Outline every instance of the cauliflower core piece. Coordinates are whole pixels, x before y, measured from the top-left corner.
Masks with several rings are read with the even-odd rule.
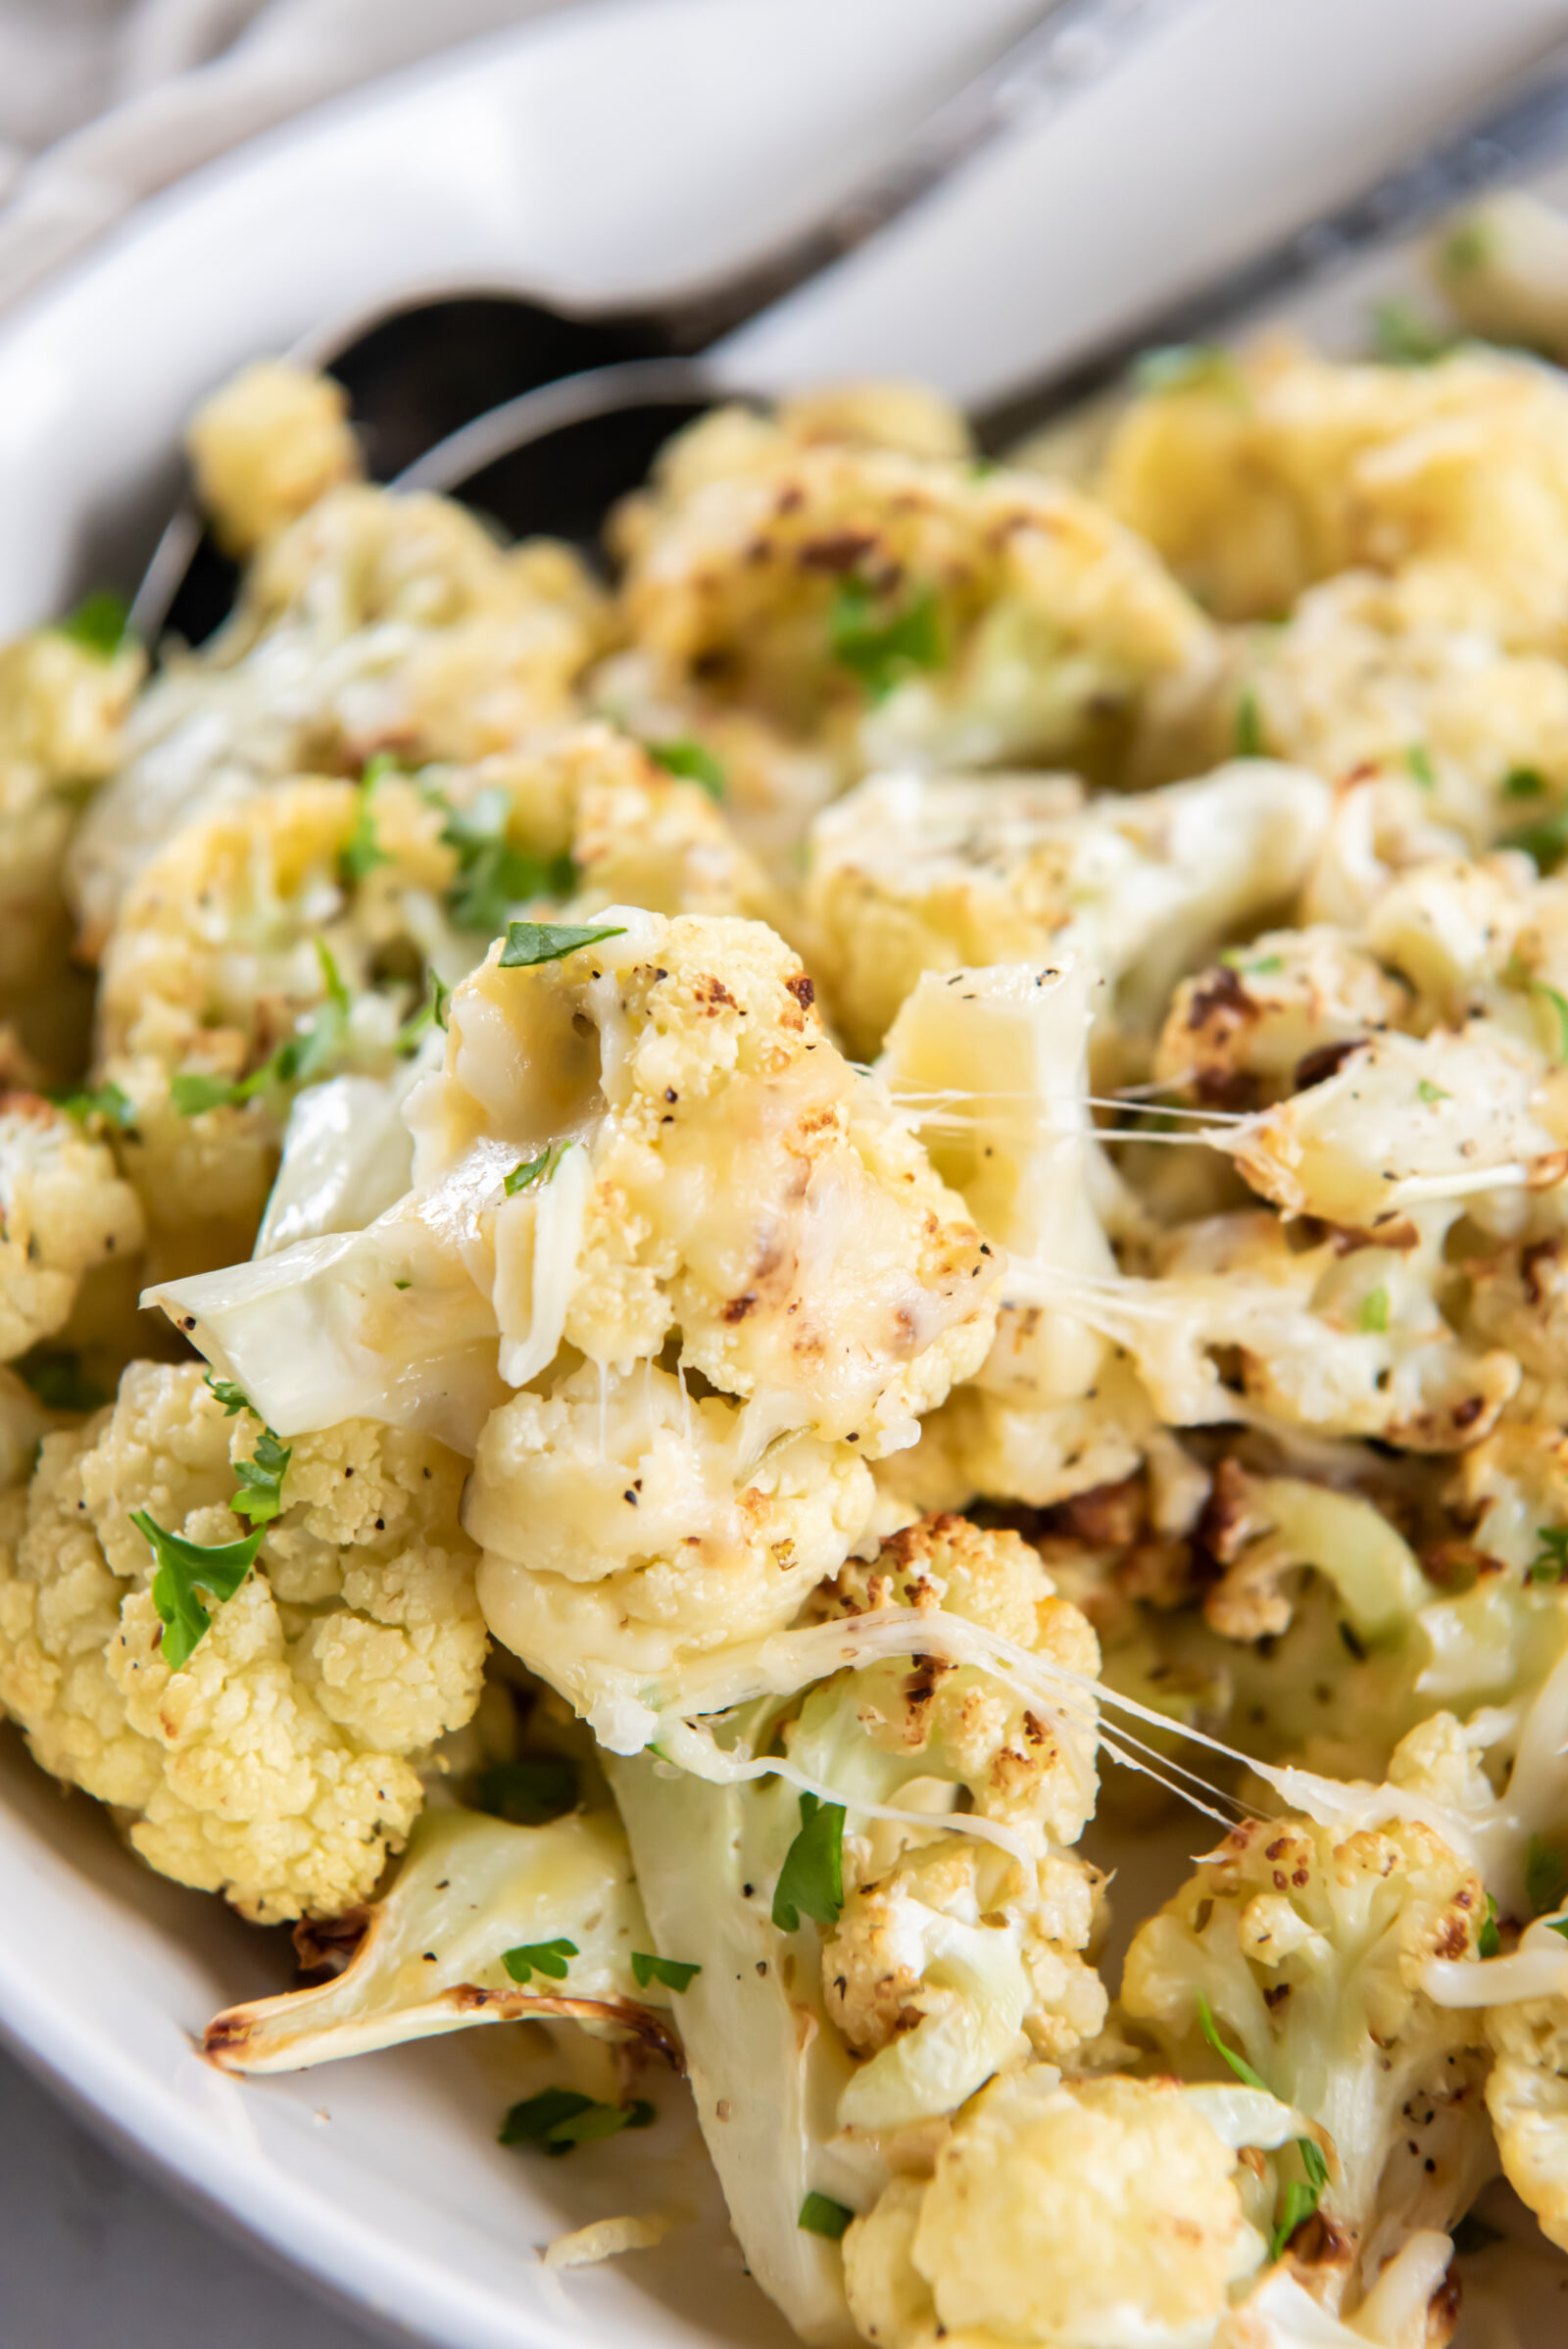
[[[182,1113],[175,1079],[249,1080],[282,1045],[320,1017],[334,971],[351,998],[343,1019],[329,1006],[331,1048],[307,1072],[386,1075],[397,1068],[401,1025],[419,1003],[427,969],[449,985],[468,971],[510,913],[561,904],[576,918],[622,895],[660,910],[758,911],[767,888],[700,787],[665,774],[634,744],[598,725],[572,731],[547,750],[411,778],[387,774],[364,789],[326,778],[299,777],[184,827],[132,886],[105,953],[99,1009],[98,1075],[122,1086],[136,1114],[121,1150],[155,1234],[155,1278],[248,1256],[274,1173],[293,1081],[269,1082],[252,1100]],[[376,1204],[390,1203],[408,1185],[407,1148]]]
[[[42,1767],[114,1807],[138,1854],[162,1874],[223,1894],[253,1922],[334,1916],[368,1896],[423,1802],[414,1758],[475,1712],[487,1640],[473,1593],[474,1551],[457,1522],[463,1464],[427,1439],[353,1421],[298,1441],[284,1478],[282,1514],[266,1529],[255,1571],[220,1607],[184,1668],[172,1672],[160,1653],[163,1627],[152,1600],[153,1554],[128,1513],[144,1507],[163,1528],[206,1546],[233,1542],[241,1528],[226,1504],[257,1429],[249,1412],[230,1417],[195,1367],[131,1364],[116,1404],[76,1431],[46,1437],[31,1488],[0,1499],[0,1694]]]
[[[122,765],[95,802],[73,843],[68,880],[85,954],[97,958],[133,876],[181,825],[295,773],[356,771],[381,750],[414,763],[437,759],[470,761],[516,747],[573,714],[575,683],[606,632],[603,599],[569,550],[541,540],[503,550],[475,518],[448,500],[350,483],[332,490],[262,549],[250,568],[233,617],[199,651],[166,661],[125,729]]]
[[[1228,2307],[1228,2286],[1260,2265],[1265,2244],[1244,2214],[1236,2154],[1189,2092],[1172,2080],[1139,2080],[1113,2076],[1068,2082],[1043,2065],[994,2081],[953,2123],[929,2178],[899,2177],[844,2237],[846,2292],[858,2328],[878,2349],[925,2349],[949,2334],[975,2344],[1009,2343],[1036,2349],[1181,2349],[1207,2339]]]
[[[119,1177],[109,1146],[88,1136],[76,1120],[36,1095],[0,1093],[0,1361],[10,1361],[66,1326],[84,1283],[98,1267],[134,1257],[143,1241],[142,1215],[133,1191]]]
[[[331,488],[360,475],[359,448],[348,420],[349,398],[338,383],[283,361],[268,360],[247,367],[196,411],[186,434],[197,495],[225,553],[242,560],[296,519]]]

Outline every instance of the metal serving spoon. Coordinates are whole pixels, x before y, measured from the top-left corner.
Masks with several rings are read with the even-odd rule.
[[[1527,79],[1483,118],[1396,168],[1335,213],[1316,219],[1176,303],[971,417],[980,447],[993,455],[1125,375],[1131,361],[1152,348],[1212,340],[1237,330],[1265,301],[1329,277],[1369,251],[1420,230],[1468,196],[1522,173],[1568,149],[1568,43],[1534,65]],[[681,422],[718,401],[744,396],[718,382],[700,359],[665,358],[612,362],[525,391],[451,432],[393,478],[392,487],[458,494],[517,533],[542,531],[589,541],[611,503],[640,482],[657,446]]]
[[[1040,121],[1107,71],[1153,23],[1178,13],[1191,0],[1056,0],[1042,19],[935,111],[892,156],[815,224],[721,281],[637,311],[590,315],[556,309],[505,289],[463,292],[339,319],[304,338],[289,356],[331,374],[345,387],[372,480],[406,479],[416,458],[480,415],[564,377],[583,383],[608,367],[673,362],[667,374],[624,375],[620,398],[582,412],[601,420],[596,436],[561,445],[550,468],[580,472],[580,482],[558,508],[546,498],[536,528],[585,536],[617,491],[642,476],[662,440],[711,396],[698,369],[681,374],[679,361],[703,350],[868,241],[1005,134]],[[232,605],[238,573],[208,537],[187,500],[163,534],[131,608],[130,625],[150,645],[168,630],[194,644],[209,635]],[[586,514],[599,482],[607,486],[583,530],[561,518]]]

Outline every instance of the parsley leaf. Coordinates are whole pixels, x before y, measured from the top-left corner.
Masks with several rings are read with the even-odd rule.
[[[579,1773],[577,1765],[567,1758],[550,1757],[498,1762],[481,1771],[476,1783],[477,1807],[492,1815],[521,1826],[538,1826],[572,1811],[579,1801]]]
[[[364,880],[376,866],[393,862],[390,853],[381,847],[375,828],[371,802],[377,785],[387,770],[382,754],[368,763],[361,780],[354,822],[348,839],[339,855],[339,873],[344,882],[352,887]]]
[[[264,1424],[252,1457],[236,1461],[233,1466],[242,1488],[230,1500],[230,1509],[258,1528],[277,1518],[282,1508],[281,1488],[292,1454],[292,1446],[284,1446],[273,1431]]]
[[[1139,356],[1132,369],[1133,386],[1139,393],[1156,395],[1203,389],[1221,391],[1243,405],[1249,400],[1246,379],[1233,353],[1222,345],[1180,344],[1155,347]]]
[[[425,996],[419,1006],[400,1026],[395,1042],[395,1050],[406,1056],[416,1051],[425,1036],[435,1027],[446,1032],[451,992],[431,968],[427,975]]]
[[[1543,1547],[1527,1569],[1527,1579],[1534,1584],[1553,1584],[1561,1581],[1568,1573],[1568,1527],[1551,1528],[1538,1527],[1535,1533]]]
[[[698,740],[689,736],[677,740],[646,744],[647,756],[659,766],[673,776],[697,782],[715,802],[721,803],[726,797],[727,779],[723,763]]]
[[[49,1097],[65,1112],[84,1123],[91,1118],[100,1117],[123,1131],[134,1125],[136,1114],[134,1104],[118,1085],[110,1081],[94,1089],[67,1091]]]
[[[1378,304],[1373,312],[1373,334],[1376,357],[1386,365],[1410,366],[1429,365],[1446,356],[1452,349],[1457,338],[1444,328],[1427,321],[1408,302],[1396,300]]]
[[[579,1954],[577,1945],[568,1938],[557,1937],[545,1942],[516,1946],[503,1953],[502,1963],[510,1977],[520,1984],[527,1984],[535,1972],[554,1980],[564,1980],[567,1975],[569,1959]]]
[[[201,1073],[177,1072],[171,1080],[171,1100],[177,1114],[191,1117],[224,1105],[243,1105],[272,1086],[305,1082],[318,1075],[340,1054],[346,1042],[352,1005],[352,996],[325,942],[318,937],[314,943],[327,993],[292,1035],[246,1078],[231,1081]]]
[[[832,2198],[814,2191],[807,2194],[802,2204],[798,2220],[798,2228],[840,2241],[856,2215],[853,2210]]]
[[[700,1963],[668,1960],[646,1952],[632,1951],[630,1959],[634,1979],[639,1985],[646,1988],[655,1981],[676,1992],[683,1992],[702,1970]]]
[[[533,2144],[549,2155],[565,2155],[578,2143],[611,2137],[624,2129],[649,2128],[658,2116],[652,2103],[640,2098],[623,2107],[599,2103],[577,2091],[553,2087],[513,2105],[505,2116],[498,2137],[502,2145]]]
[[[1568,1917],[1544,1920],[1547,1929],[1568,1940]]]
[[[42,1347],[10,1365],[46,1409],[85,1413],[100,1408],[111,1397],[84,1374],[78,1354],[66,1349]]]
[[[1500,788],[1502,797],[1512,800],[1533,799],[1545,796],[1548,788],[1545,779],[1539,769],[1517,766],[1510,769],[1504,777]]]
[[[1453,1098],[1450,1092],[1443,1088],[1430,1079],[1422,1077],[1417,1086],[1418,1097],[1423,1103],[1431,1105]]]
[[[623,925],[594,927],[519,920],[509,923],[499,965],[504,968],[531,967],[558,959],[583,948],[625,933]]]
[[[505,1177],[503,1187],[505,1195],[510,1198],[529,1188],[542,1188],[552,1180],[569,1144],[552,1144],[545,1151],[528,1160],[518,1162]]]
[[[1568,848],[1568,809],[1563,809],[1506,833],[1499,841],[1499,846],[1521,851],[1530,856],[1541,872],[1548,872],[1559,863]]]
[[[196,1544],[164,1529],[144,1509],[130,1512],[130,1521],[150,1543],[157,1565],[151,1590],[155,1609],[166,1628],[161,1644],[164,1660],[176,1671],[185,1664],[211,1627],[211,1615],[197,1592],[204,1590],[221,1603],[234,1595],[253,1567],[263,1536],[260,1525],[235,1543],[209,1546]]]
[[[1363,1297],[1358,1314],[1358,1329],[1363,1334],[1384,1334],[1390,1326],[1390,1298],[1387,1287],[1381,1284],[1374,1288]]]
[[[833,658],[861,683],[873,703],[885,700],[911,671],[941,669],[947,657],[940,612],[934,590],[922,589],[902,611],[884,619],[878,617],[879,601],[863,583],[852,578],[841,580],[828,614],[828,637]]]
[[[99,589],[87,593],[70,613],[58,623],[55,632],[105,660],[111,659],[120,649],[125,638],[129,617],[129,604],[115,590]]]
[[[1500,1948],[1500,1936],[1497,1921],[1497,1905],[1494,1896],[1487,1893],[1487,1916],[1480,1928],[1477,1938],[1477,1950],[1479,1958],[1490,1959],[1498,1955]]]
[[[1437,776],[1430,753],[1426,745],[1417,743],[1408,747],[1404,755],[1407,769],[1424,790],[1436,789]]]
[[[1244,759],[1257,759],[1267,755],[1260,711],[1255,690],[1248,685],[1241,693],[1236,707],[1234,740],[1234,756]]]
[[[847,1811],[842,1804],[821,1804],[815,1795],[805,1791],[800,1796],[801,1827],[786,1855],[773,1897],[771,1920],[782,1932],[798,1931],[802,1911],[822,1926],[836,1923],[844,1904],[843,1868],[843,1835]]]
[[[1568,1891],[1568,1861],[1561,1851],[1543,1842],[1539,1836],[1533,1835],[1529,1843],[1525,1874],[1526,1891],[1533,1916],[1548,1915],[1562,1906],[1564,1893]]]
[[[170,1090],[172,1106],[177,1114],[188,1117],[202,1114],[216,1107],[232,1103],[238,1097],[237,1087],[229,1081],[206,1074],[191,1072],[175,1072],[171,1079]]]
[[[1250,975],[1272,975],[1283,971],[1285,967],[1284,955],[1277,954],[1270,954],[1250,959],[1246,949],[1232,948],[1221,951],[1219,958],[1222,964],[1240,973]]]
[[[226,1415],[233,1415],[242,1410],[251,1410],[249,1399],[241,1390],[231,1382],[218,1379],[209,1371],[205,1376],[204,1383],[222,1405]]]
[[[508,838],[513,804],[507,792],[498,788],[479,793],[468,807],[457,807],[442,792],[430,792],[429,801],[445,813],[441,841],[458,855],[458,874],[447,894],[447,908],[456,928],[491,938],[503,932],[512,906],[539,897],[567,897],[576,883],[576,868],[568,852],[544,856],[515,847]]]

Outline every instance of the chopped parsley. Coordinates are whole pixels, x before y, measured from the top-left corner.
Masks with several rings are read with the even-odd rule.
[[[612,2137],[623,2130],[650,2128],[658,2116],[652,2103],[640,2098],[620,2107],[601,2103],[577,2091],[553,2086],[511,2106],[498,2132],[502,2145],[532,2144],[551,2156],[567,2155],[577,2144]]]
[[[1234,738],[1234,755],[1243,759],[1255,759],[1267,756],[1260,711],[1255,690],[1249,685],[1240,694],[1236,709]]]
[[[111,1396],[84,1374],[78,1353],[63,1348],[40,1348],[11,1365],[45,1409],[84,1413],[99,1409]]]
[[[217,1378],[209,1371],[204,1378],[204,1383],[223,1407],[225,1414],[231,1416],[243,1410],[252,1409],[248,1396],[234,1383]]]
[[[172,1670],[183,1667],[210,1628],[212,1618],[199,1593],[205,1591],[221,1603],[234,1595],[254,1565],[265,1529],[259,1525],[240,1540],[227,1545],[198,1545],[163,1528],[144,1509],[130,1512],[130,1521],[150,1543],[157,1564],[151,1590],[154,1606],[165,1627],[160,1651]]]
[[[234,1462],[234,1469],[242,1488],[230,1500],[230,1508],[254,1527],[264,1526],[277,1517],[282,1509],[281,1488],[292,1454],[292,1446],[284,1446],[273,1431],[264,1424],[252,1457]]]
[[[1132,369],[1133,386],[1140,394],[1159,395],[1200,390],[1216,390],[1244,405],[1249,397],[1246,379],[1233,353],[1222,345],[1179,344],[1155,347],[1139,356]]]
[[[508,837],[513,802],[502,788],[479,793],[467,807],[458,807],[438,790],[429,794],[430,803],[441,809],[445,817],[441,839],[458,856],[458,872],[445,900],[453,924],[462,931],[493,938],[505,930],[512,907],[541,897],[564,898],[576,885],[576,868],[568,852],[543,856],[515,847]]]
[[[1437,785],[1437,776],[1430,752],[1426,745],[1418,743],[1408,747],[1404,755],[1404,762],[1409,772],[1423,789],[1434,790]]]
[[[1417,1088],[1419,1100],[1426,1105],[1434,1105],[1441,1101],[1452,1099],[1451,1093],[1438,1085],[1430,1078],[1421,1078]]]
[[[1358,1330],[1364,1334],[1384,1334],[1390,1326],[1390,1298],[1387,1287],[1381,1284],[1369,1291],[1362,1300],[1358,1316]]]
[[[171,1078],[171,1100],[177,1114],[193,1117],[220,1106],[244,1105],[271,1087],[302,1083],[320,1075],[344,1050],[353,1001],[326,942],[318,938],[314,943],[326,989],[325,997],[283,1043],[245,1079],[227,1080],[201,1073],[179,1072]]]
[[[1568,1060],[1568,997],[1552,985],[1532,975],[1515,952],[1500,975],[1504,984],[1534,999],[1548,1002],[1555,1016],[1557,1028],[1557,1059]]]
[[[1560,1850],[1544,1843],[1538,1835],[1531,1835],[1525,1873],[1526,1893],[1534,1918],[1548,1915],[1562,1907],[1564,1894],[1568,1891],[1568,1861]]]
[[[696,782],[717,803],[726,798],[727,780],[724,764],[698,740],[689,736],[675,740],[645,745],[647,756],[659,766],[673,776]]]
[[[564,1980],[567,1977],[569,1959],[579,1954],[577,1945],[568,1938],[557,1937],[545,1942],[515,1946],[503,1954],[502,1962],[509,1976],[519,1984],[527,1984],[535,1973],[556,1980]]]
[[[1313,2215],[1318,2206],[1322,2187],[1302,2179],[1292,2179],[1286,2186],[1279,2218],[1271,2238],[1269,2256],[1271,2262],[1278,2262],[1298,2226]],[[1298,2140],[1302,2145],[1309,2140]]]
[[[136,1115],[135,1106],[120,1086],[111,1081],[90,1090],[81,1089],[63,1092],[50,1097],[63,1111],[83,1123],[93,1118],[100,1118],[123,1131],[133,1126]]]
[[[947,658],[941,616],[935,592],[929,588],[919,591],[899,612],[880,618],[881,602],[863,582],[851,578],[841,580],[828,614],[829,643],[834,660],[859,681],[873,702],[884,701],[912,671],[941,669]]]
[[[785,1933],[798,1931],[802,1911],[822,1926],[836,1923],[844,1905],[843,1839],[846,1812],[844,1805],[820,1802],[816,1795],[804,1791],[800,1797],[801,1827],[787,1852],[772,1900],[772,1923]]]
[[[569,1144],[560,1143],[552,1145],[543,1152],[530,1159],[518,1162],[505,1177],[503,1187],[505,1195],[510,1198],[525,1190],[543,1187],[552,1180]]]
[[[1518,850],[1530,856],[1541,872],[1548,872],[1559,863],[1568,848],[1568,809],[1560,809],[1534,822],[1518,827],[1502,836],[1499,845],[1505,848]]]
[[[1410,303],[1396,299],[1376,305],[1372,318],[1375,355],[1386,365],[1418,366],[1431,364],[1449,354],[1457,339],[1450,331],[1424,318]]]
[[[633,1975],[637,1983],[646,1989],[654,1981],[676,1992],[683,1992],[702,1970],[700,1963],[669,1960],[648,1952],[632,1951],[630,1959]]]
[[[361,883],[376,866],[393,862],[392,855],[381,847],[375,829],[372,803],[373,794],[382,777],[394,763],[385,754],[379,754],[367,764],[361,780],[354,822],[348,839],[339,855],[339,875],[350,887]]]
[[[509,922],[499,965],[504,968],[533,967],[563,957],[581,949],[624,933],[624,925],[593,926],[540,923],[524,920]]]
[[[395,1042],[396,1052],[406,1055],[416,1052],[431,1029],[447,1030],[451,991],[431,968],[427,975],[425,995],[420,1004],[400,1026]]]
[[[1497,1922],[1498,1911],[1494,1896],[1487,1893],[1487,1915],[1480,1928],[1477,1938],[1477,1949],[1480,1959],[1490,1959],[1498,1955],[1500,1948],[1500,1936]]]
[[[1527,1569],[1527,1579],[1533,1584],[1556,1584],[1568,1574],[1568,1527],[1549,1528],[1538,1527],[1535,1532],[1542,1547]]]
[[[1546,795],[1547,786],[1544,776],[1536,768],[1515,766],[1507,772],[1500,787],[1502,797],[1511,800],[1536,799]]]
[[[1552,1918],[1544,1921],[1547,1929],[1568,1940],[1568,1918]]]
[[[519,1826],[538,1826],[564,1815],[576,1807],[581,1790],[578,1765],[564,1756],[504,1761],[491,1764],[478,1775],[475,1791],[479,1809]]]
[[[129,618],[129,603],[114,590],[99,589],[87,593],[68,615],[57,624],[56,632],[89,652],[107,661],[118,652],[125,639]]]
[[[802,2204],[798,2220],[799,2228],[836,2241],[841,2239],[855,2217],[855,2211],[830,2197],[814,2191],[807,2194]]]
[[[1222,950],[1219,959],[1223,965],[1245,975],[1273,975],[1284,971],[1285,961],[1283,954],[1275,953],[1250,958],[1246,950],[1237,948]]]

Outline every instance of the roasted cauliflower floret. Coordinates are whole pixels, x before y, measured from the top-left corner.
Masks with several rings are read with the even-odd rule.
[[[83,1284],[98,1268],[134,1257],[143,1241],[142,1215],[133,1190],[118,1175],[108,1143],[89,1135],[77,1119],[32,1094],[0,1094],[0,1361],[11,1360],[61,1330],[72,1316]]]
[[[869,765],[906,759],[952,766],[1048,762],[1067,756],[1114,764],[1152,686],[1212,654],[1208,626],[1138,542],[1078,492],[1020,474],[825,439],[801,447],[788,431],[731,417],[703,423],[666,453],[650,495],[636,502],[620,535],[629,559],[623,602],[632,642],[673,685],[698,680],[709,697],[751,709],[792,738],[830,746],[845,782]]]
[[[285,1434],[356,1411],[432,1427],[478,1452],[466,1521],[487,1551],[483,1603],[497,1633],[586,1709],[631,1696],[658,1667],[731,1639],[787,1618],[863,1533],[873,1500],[863,1462],[914,1441],[919,1418],[982,1361],[992,1336],[997,1256],[939,1179],[881,1084],[845,1063],[822,1031],[806,972],[763,925],[609,908],[599,925],[518,930],[451,998],[445,1073],[427,1080],[407,1105],[416,1140],[414,1190],[363,1232],[279,1251],[254,1266],[164,1287],[159,1300]],[[633,1733],[594,1712],[606,1739]]]
[[[84,951],[97,958],[133,876],[180,825],[294,774],[357,772],[379,751],[416,764],[435,759],[472,761],[514,747],[573,714],[576,680],[607,636],[604,601],[570,552],[543,540],[503,549],[476,518],[445,499],[349,483],[329,492],[257,554],[231,619],[196,653],[167,659],[125,729],[122,765],[97,798],[72,848],[69,884]]]
[[[636,745],[598,725],[577,730],[541,752],[410,776],[385,772],[362,785],[303,776],[183,828],[133,884],[105,954],[99,1007],[98,1073],[122,1088],[136,1113],[122,1150],[155,1230],[157,1273],[201,1269],[248,1255],[274,1172],[288,1106],[300,1084],[347,1070],[383,1076],[396,1069],[431,976],[449,985],[466,973],[513,913],[561,905],[577,916],[618,897],[663,911],[759,911],[767,888],[702,789],[658,769]],[[407,1150],[385,1197],[407,1188]]]
[[[1154,1058],[1154,1074],[1171,1089],[1206,1104],[1244,1110],[1296,1091],[1338,1064],[1352,1045],[1387,1027],[1402,1024],[1412,1003],[1411,991],[1383,967],[1372,953],[1326,924],[1303,929],[1267,931],[1199,975],[1180,981],[1170,1003]]]
[[[1551,2242],[1568,2251],[1568,2000],[1560,1995],[1495,2006],[1486,2013],[1486,2034],[1495,2057],[1486,2084],[1486,2099],[1504,2175]]]
[[[1196,782],[1080,805],[1067,777],[986,781],[906,775],[874,778],[816,820],[810,843],[807,905],[836,1016],[855,1049],[873,1050],[922,972],[1077,953],[1107,982],[1106,1009],[1134,1030],[1156,1026],[1173,983],[1233,932],[1286,906],[1311,868],[1329,812],[1329,795],[1319,780],[1300,771],[1249,759]]]
[[[26,1049],[51,1069],[72,1070],[87,1019],[80,978],[70,965],[71,922],[62,882],[67,850],[85,799],[114,770],[120,756],[121,732],[145,665],[141,649],[125,639],[113,652],[74,634],[67,628],[38,630],[0,649],[0,1019],[14,1025]]]
[[[1112,434],[1098,487],[1111,510],[1152,544],[1219,618],[1281,618],[1307,585],[1356,566],[1398,577],[1412,622],[1479,632],[1510,650],[1560,653],[1568,611],[1568,394],[1556,372],[1508,354],[1468,350],[1423,367],[1334,364],[1283,339],[1256,346],[1223,368],[1197,370],[1132,403]]]
[[[185,435],[198,497],[224,551],[241,560],[277,535],[334,486],[356,478],[361,470],[358,445],[348,420],[349,399],[338,383],[284,361],[267,360],[245,367],[195,412]]]
[[[937,2155],[931,2178],[898,2177],[844,2238],[846,2291],[858,2328],[878,2349],[924,2349],[946,2337],[1041,2349],[1162,2349],[1207,2341],[1227,2310],[1230,2286],[1262,2264],[1266,2244],[1245,2213],[1237,2149],[1197,2099],[1176,2081],[1108,2077],[1066,2081],[1049,2065],[998,2079],[958,2114]]]
[[[1233,1831],[1170,1902],[1136,1933],[1126,1963],[1120,2003],[1131,2023],[1151,2033],[1160,2058],[1188,2077],[1224,2077],[1224,2065],[1202,2029],[1204,2006],[1218,2034],[1275,2093],[1323,2132],[1331,2149],[1320,2208],[1335,2232],[1337,2276],[1317,2271],[1331,2303],[1355,2303],[1404,2237],[1421,2228],[1450,2229],[1489,2175],[1490,2151],[1480,2098],[1487,2064],[1475,2016],[1439,2007],[1419,1984],[1426,1960],[1473,1955],[1487,1912],[1483,1883],[1428,1827],[1403,1823],[1345,1835],[1303,1820],[1252,1821]]]
[[[162,1529],[206,1547],[234,1542],[241,1528],[229,1507],[238,1462],[254,1457],[258,1426],[250,1412],[228,1413],[195,1367],[132,1364],[115,1405],[75,1431],[47,1437],[32,1486],[0,1501],[0,1701],[19,1720],[41,1766],[114,1807],[137,1852],[164,1875],[223,1894],[255,1922],[336,1915],[368,1895],[423,1801],[415,1760],[477,1707],[486,1640],[473,1590],[474,1550],[458,1524],[462,1462],[427,1439],[354,1421],[298,1440],[283,1474],[280,1514],[266,1527],[255,1566],[179,1670],[165,1661],[151,1547],[129,1513],[144,1509]]]

